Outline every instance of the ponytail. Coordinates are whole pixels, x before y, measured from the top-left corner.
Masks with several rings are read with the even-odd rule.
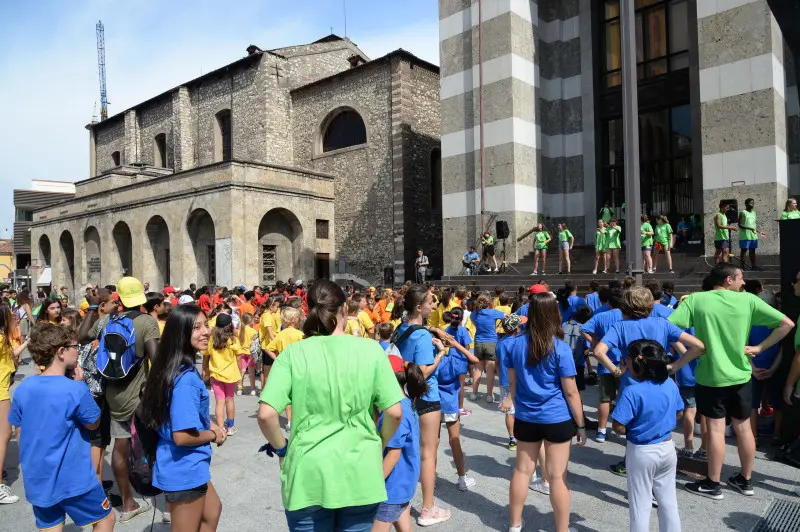
[[[628,355],[632,361],[632,366],[637,378],[654,382],[658,384],[665,382],[669,377],[669,373],[667,367],[669,360],[668,356],[661,344],[652,340],[637,340],[628,345]]]
[[[337,327],[339,311],[346,301],[344,293],[338,285],[328,280],[319,280],[314,283],[307,296],[309,311],[308,316],[303,325],[303,332],[307,338],[314,336],[327,336],[333,333]]]
[[[559,288],[556,294],[556,299],[558,303],[559,307],[562,311],[566,311],[569,307],[569,299],[570,293],[569,288],[565,287],[566,288]]]
[[[407,394],[413,404],[418,399],[424,396],[429,390],[429,386],[419,365],[412,362],[406,362],[404,365],[404,370],[399,372],[394,373],[401,387],[405,388]]]

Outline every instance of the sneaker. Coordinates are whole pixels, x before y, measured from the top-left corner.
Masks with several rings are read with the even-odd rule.
[[[543,479],[538,478],[530,482],[529,488],[534,491],[541,493],[545,495],[550,495],[550,488],[549,484]]]
[[[126,512],[119,512],[118,523],[125,523],[129,522],[138,516],[147,512],[151,509],[150,504],[145,500],[137,501],[138,506],[136,509]]]
[[[509,450],[516,450],[517,448],[517,443],[515,439],[514,438],[510,438],[509,440],[508,447]]]
[[[19,502],[19,497],[13,494],[8,486],[4,484],[0,484],[0,504],[13,504]]]
[[[592,274],[595,275],[597,274],[597,270],[596,269],[592,271]]]
[[[232,436],[238,433],[238,428],[234,426],[230,426],[227,430],[227,436]]]
[[[610,471],[614,474],[620,476],[626,476],[627,473],[625,461],[623,460],[616,464],[610,466]]]
[[[606,440],[606,434],[605,432],[601,432],[597,431],[595,438],[595,441],[599,443],[604,443]]]
[[[759,411],[759,415],[762,417],[766,417],[771,416],[773,415],[774,411],[772,407],[766,407],[768,408],[763,408]]]
[[[478,394],[473,392],[470,392],[469,399],[474,402],[477,400]]]
[[[257,394],[256,390],[251,390],[250,392],[250,396],[256,396]]]
[[[694,455],[695,454],[693,450],[688,448],[683,448],[679,450],[678,450],[677,454],[679,458],[689,459],[693,459]]]
[[[285,428],[286,432],[291,432],[291,422],[287,422],[286,426]]]
[[[243,391],[240,389],[238,389],[236,393],[237,396],[242,396]]]
[[[691,482],[684,485],[685,490],[695,494],[715,500],[723,500],[723,495],[719,483],[713,482],[709,478],[705,478],[704,480],[696,482]]]
[[[534,275],[538,275],[538,274],[537,270],[534,270],[531,275],[536,276]]]
[[[520,532],[524,529],[525,523],[523,519],[520,524],[521,525],[515,526],[509,526],[509,532]]]
[[[708,458],[707,451],[703,449],[700,449],[693,454],[693,459],[705,462],[709,461],[708,460]]]
[[[162,517],[162,523],[165,524],[171,524],[171,516],[170,512],[163,512]]]
[[[467,491],[474,486],[476,482],[474,478],[465,476],[459,478],[458,483],[458,489],[461,491]]]
[[[451,513],[449,509],[443,509],[436,506],[430,509],[423,508],[417,519],[417,524],[422,527],[425,527],[433,525],[449,520],[451,517]]]
[[[459,415],[462,417],[466,417],[472,415],[472,411],[464,408],[460,408],[462,409],[459,409]]]
[[[740,472],[736,475],[731,477],[727,480],[727,485],[732,488],[737,490],[742,494],[748,496],[754,496],[754,491],[753,486],[751,480],[744,478]]]
[[[675,273],[674,270],[670,269],[669,272],[670,274],[674,274]]]
[[[545,271],[542,271],[541,275],[544,276],[546,276],[547,275]]]
[[[493,403],[494,401],[494,397],[492,393],[492,395],[488,395],[488,393],[486,397],[486,402],[489,403]]]

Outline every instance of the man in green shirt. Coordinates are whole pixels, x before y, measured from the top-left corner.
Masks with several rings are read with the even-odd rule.
[[[740,231],[739,240],[741,255],[741,261],[744,265],[745,254],[749,251],[751,268],[755,271],[760,271],[756,264],[756,250],[758,246],[758,236],[766,237],[766,233],[757,231],[757,216],[754,210],[754,198],[747,198],[745,201],[745,210],[740,213],[738,223]]]
[[[741,291],[744,281],[741,269],[726,263],[716,265],[709,276],[713,290],[693,294],[685,299],[668,319],[683,330],[694,326],[695,336],[705,344],[705,354],[697,361],[695,394],[698,412],[706,417],[708,428],[708,476],[702,481],[685,484],[686,491],[717,500],[722,499],[720,479],[725,452],[725,417],[729,414],[734,429],[742,468],[740,473],[728,479],[727,484],[747,496],[754,495],[751,479],[755,455],[755,441],[749,421],[752,397],[752,369],[750,359],[781,341],[795,325],[790,319],[755,295]],[[759,325],[774,329],[770,335],[757,346],[747,346],[751,327]],[[675,372],[696,357],[686,356],[673,363],[671,370]]]
[[[730,205],[724,201],[720,201],[718,211],[714,216],[714,224],[715,232],[714,237],[715,249],[714,264],[727,263],[729,258],[730,244],[730,231],[739,231],[736,227],[728,224],[727,215]]]
[[[791,367],[783,392],[783,399],[789,405],[793,405],[792,396],[800,399],[800,387],[794,388],[800,378],[800,326],[798,326],[795,334],[794,341],[795,355],[792,362]],[[792,284],[793,284],[794,296],[800,298],[800,269],[795,272]]]

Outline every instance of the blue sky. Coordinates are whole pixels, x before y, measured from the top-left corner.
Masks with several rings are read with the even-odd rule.
[[[4,126],[0,128],[0,238],[10,238],[13,231],[13,188],[28,188],[31,179],[76,181],[88,177],[88,132],[84,129],[99,102],[95,24],[101,19],[105,27],[106,61],[109,111],[112,115],[179,84],[242,57],[249,43],[265,49],[311,42],[332,32],[344,35],[343,0],[191,0],[1,0],[0,5],[0,112]],[[347,0],[347,35],[372,59],[401,47],[438,65],[438,2],[434,0]]]

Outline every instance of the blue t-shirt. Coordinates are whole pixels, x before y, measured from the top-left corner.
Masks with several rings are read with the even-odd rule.
[[[763,351],[751,360],[757,369],[769,369],[780,351],[781,345],[780,341],[768,349]],[[748,345],[752,346],[756,346],[764,340],[771,334],[773,329],[765,326],[754,326],[751,328]]]
[[[593,313],[597,311],[602,305],[601,300],[600,302],[599,294],[595,292],[589,293],[586,297],[586,302],[587,304],[593,312]]]
[[[571,350],[567,344],[559,339],[553,338],[554,348],[544,359],[534,366],[527,366],[527,360],[529,353],[529,335],[523,334],[510,339],[507,354],[503,362],[506,368],[513,368],[516,373],[515,408],[515,417],[529,423],[549,424],[560,423],[568,420],[572,417],[562,390],[560,378],[565,377],[575,377],[576,369]]]
[[[607,312],[612,310],[610,306],[607,304],[602,304],[597,310],[593,311],[593,315],[596,315],[602,313]]]
[[[516,310],[516,311],[513,313],[518,315],[527,317],[528,315],[529,305],[530,304],[526,303]]]
[[[497,342],[498,338],[496,330],[497,324],[497,320],[501,320],[505,317],[504,313],[498,310],[492,309],[480,309],[471,313],[470,317],[476,329],[475,338],[475,342]]]
[[[433,338],[430,332],[424,329],[418,329],[412,333],[397,346],[401,353],[404,360],[422,366],[430,365],[434,364],[435,360],[436,347],[432,343]],[[437,376],[434,370],[426,380],[429,386],[429,390],[422,398],[423,401],[434,402],[440,400]],[[411,325],[406,323],[402,323],[397,330],[397,338]]]
[[[666,319],[674,312],[674,309],[666,306],[662,304],[654,304],[653,309],[649,317],[658,317]]]
[[[389,341],[379,341],[379,344],[384,351],[391,345],[391,342]]]
[[[512,343],[511,341],[517,336],[504,336],[498,340],[496,348],[497,365],[499,382],[500,386],[510,386],[508,378],[508,369],[505,364],[505,360],[508,356],[508,349]]]
[[[477,252],[469,252],[465,254],[465,261],[470,264],[473,260],[477,260],[481,259]]]
[[[698,363],[698,358],[681,367],[675,374],[675,378],[679,387],[695,387],[696,383],[695,371]],[[694,336],[694,328],[689,328],[684,331],[693,336]]]
[[[40,507],[51,507],[66,499],[84,494],[96,487],[99,483],[95,469],[92,463],[88,430],[83,426],[92,424],[99,420],[101,411],[84,382],[75,381],[63,376],[39,376],[26,377],[14,394],[8,418],[10,424],[20,428],[20,465],[22,469],[26,498],[32,505]]]
[[[612,419],[626,426],[626,436],[628,441],[636,445],[647,445],[663,442],[669,439],[676,424],[676,414],[684,410],[684,403],[681,397],[677,386],[673,380],[668,378],[662,383],[658,384],[651,381],[635,381],[620,392],[617,402],[612,414]]]
[[[406,504],[413,498],[420,475],[420,460],[419,423],[410,399],[406,397],[401,401],[402,409],[402,419],[393,437],[387,445],[384,457],[389,449],[401,449],[401,456],[394,468],[386,479],[387,504]],[[378,426],[379,430],[383,420],[382,413]]]
[[[678,302],[678,299],[673,296],[667,295],[666,294],[662,296],[661,300],[661,304],[670,308],[674,309]]]
[[[604,337],[608,329],[615,323],[622,320],[622,314],[620,309],[613,309],[612,310],[595,315],[581,327],[582,331],[588,334],[593,334],[599,341]],[[619,363],[621,354],[617,348],[610,348],[607,354],[608,358],[617,366]],[[597,364],[597,371],[598,375],[609,374],[609,371],[601,364]]]
[[[616,348],[621,354],[621,362],[626,358],[628,345],[636,340],[643,339],[653,340],[661,344],[668,353],[671,343],[677,342],[683,331],[672,323],[662,318],[645,318],[641,319],[625,319],[612,325],[600,341],[610,347]]]
[[[194,447],[188,446],[178,446],[173,439],[173,432],[184,430],[210,430],[209,401],[209,394],[198,372],[193,367],[184,371],[176,378],[173,388],[170,409],[170,421],[160,427],[153,477],[153,485],[165,491],[182,491],[203,485],[210,481],[210,464],[212,452],[210,443]]]
[[[441,360],[436,371],[442,412],[446,414],[454,414],[459,412],[458,400],[461,387],[460,377],[461,373],[455,370],[460,366],[464,370],[468,369],[469,362],[463,354],[455,348],[451,346],[446,357]],[[447,333],[452,335],[459,344],[465,347],[469,346],[472,341],[468,330],[461,326],[453,327],[452,325],[446,329]]]

